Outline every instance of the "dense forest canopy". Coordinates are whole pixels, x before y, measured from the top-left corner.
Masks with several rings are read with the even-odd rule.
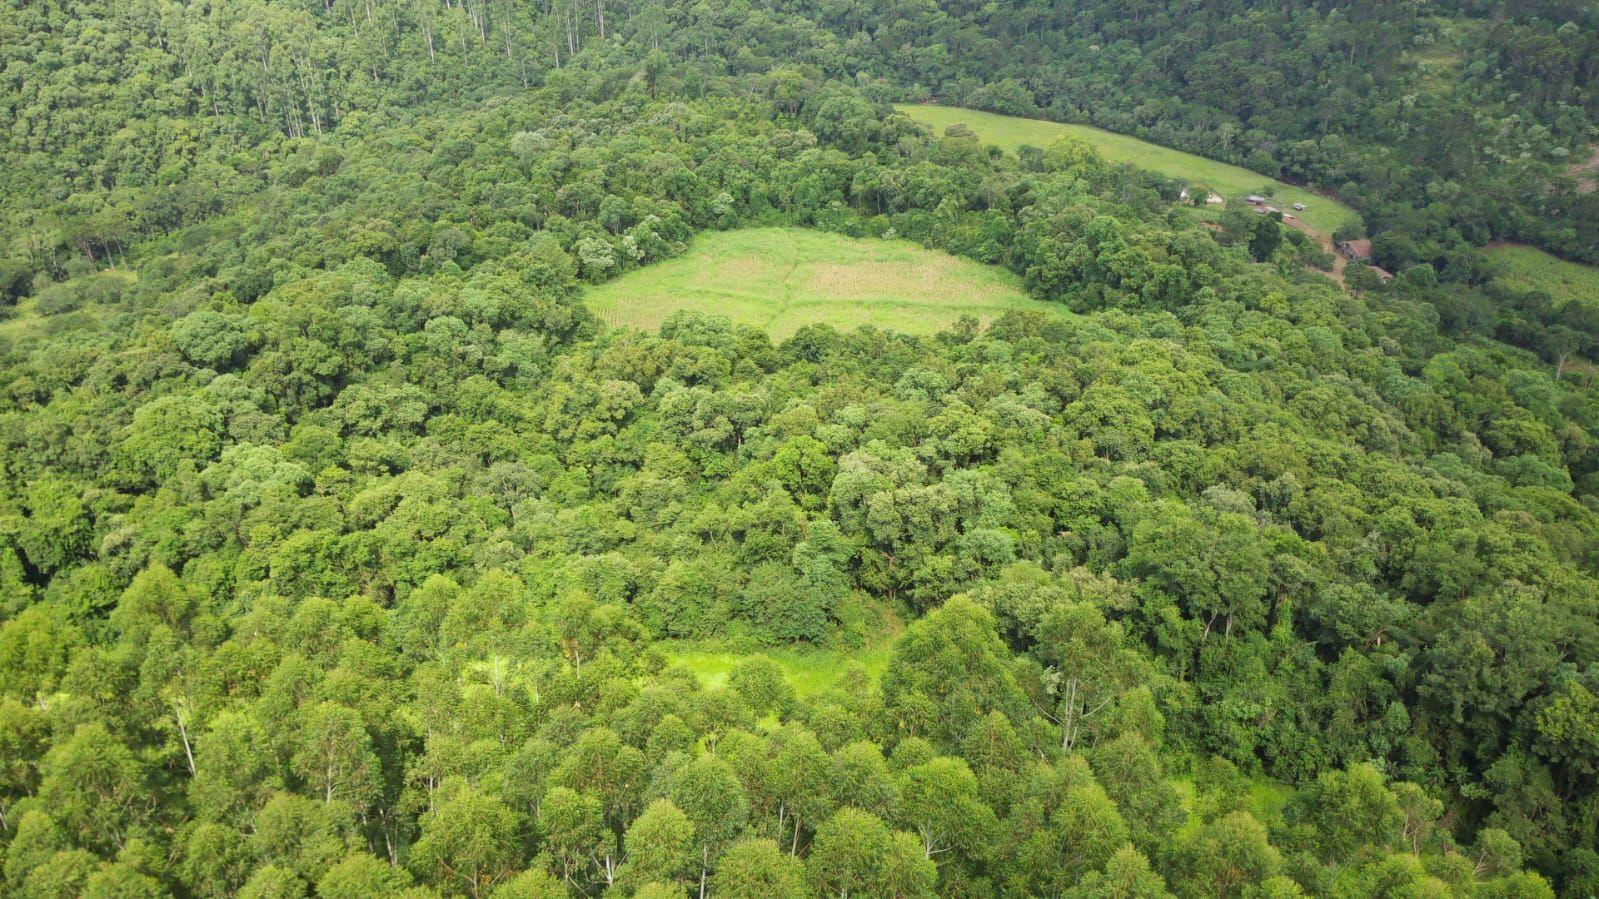
[[[21,897],[1117,896],[1592,896],[1599,884],[1599,307],[1495,281],[1476,247],[1509,236],[1589,259],[1599,215],[1563,168],[1595,139],[1593,5],[917,4],[449,0],[195,3],[9,2],[0,18],[0,311],[0,892]],[[582,302],[585,287],[680,254],[697,232],[792,225],[863,238],[895,236],[1004,269],[1073,316],[1020,312],[926,336],[808,326],[782,341],[713,316],[679,313],[653,333],[603,327]],[[1179,181],[1108,163],[1077,140],[1006,155],[963,133],[931,134],[889,104],[919,97],[1100,123],[1334,191],[1360,208],[1392,283],[1353,266],[1346,286],[1324,276],[1325,252],[1273,216],[1192,209]],[[799,693],[767,652],[887,646],[882,673],[853,664],[826,688]],[[684,644],[741,655],[722,684],[675,659]]]
[[[687,64],[689,91],[704,91],[707,77],[797,65],[820,76],[862,81],[879,96],[926,96],[997,111],[1088,121],[1339,193],[1365,210],[1389,268],[1427,261],[1465,282],[1484,276],[1470,248],[1494,239],[1526,239],[1583,262],[1599,262],[1599,192],[1579,190],[1578,170],[1599,141],[1599,9],[1585,2],[1487,3],[1474,2],[1266,5],[1245,0],[1199,3],[835,3],[551,0],[547,3],[431,0],[185,4],[164,1],[37,3],[13,1],[13,15],[0,28],[10,102],[0,112],[18,170],[4,187],[66,214],[67,237],[116,238],[142,221],[197,212],[170,195],[157,209],[139,209],[149,188],[183,182],[215,140],[254,145],[269,131],[293,137],[322,134],[352,113],[446,103],[540,82],[553,70],[602,58],[652,59],[647,71]]]

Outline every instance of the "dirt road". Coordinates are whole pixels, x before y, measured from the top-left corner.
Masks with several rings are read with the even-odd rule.
[[[1342,286],[1345,284],[1345,273],[1347,261],[1337,250],[1335,245],[1330,236],[1306,225],[1298,217],[1291,219],[1285,219],[1284,224],[1305,234],[1333,256],[1333,269],[1329,272],[1320,272],[1336,281]]]

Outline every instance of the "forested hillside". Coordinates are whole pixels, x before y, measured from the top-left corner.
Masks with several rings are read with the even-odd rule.
[[[1378,238],[1379,261],[1392,267],[1424,261],[1471,281],[1475,264],[1469,248],[1493,239],[1529,240],[1576,260],[1599,263],[1599,194],[1578,191],[1572,165],[1592,157],[1599,134],[1599,11],[1592,3],[1559,1],[1498,4],[1474,2],[1261,4],[1247,0],[1202,3],[1112,2],[1065,4],[900,3],[866,18],[851,4],[827,5],[823,21],[846,42],[852,65],[894,75],[947,101],[1002,112],[1092,123],[1335,192],[1364,211]]]
[[[1591,134],[1592,12],[1386,9],[1365,29],[1313,8],[1303,29],[1274,27],[1275,12],[1169,4],[1055,20],[1057,6],[444,1],[247,3],[10,3],[0,17],[0,289],[0,893],[22,897],[991,897],[1592,896],[1599,883],[1599,400],[1593,308],[1475,277],[1471,208],[1512,215],[1489,188],[1424,158],[1345,191],[1405,266],[1390,284],[1359,268],[1347,288],[1321,274],[1325,253],[1275,218],[1236,208],[1206,221],[1172,179],[1109,163],[1075,140],[1003,154],[962,133],[932,134],[889,105],[922,92],[999,110],[1110,117],[1125,98],[1175,109],[1169,143],[1195,149],[1227,126],[1159,77],[1121,77],[1091,54],[1187,40],[1220,47],[1221,23],[1247,19],[1368,69],[1448,30],[1466,48],[1456,89],[1530,123],[1502,184],[1533,185]],[[696,233],[799,226],[867,240],[896,237],[992,266],[1065,314],[1018,312],[925,336],[809,325],[783,339],[706,314],[678,313],[653,332],[607,327],[583,304],[588,287],[682,254]],[[1278,110],[1241,111],[1240,162],[1290,178],[1270,134],[1405,154],[1399,114],[1316,132],[1307,95],[1269,86]],[[765,652],[799,659],[810,648],[882,659],[801,692]],[[1414,76],[1379,72],[1342,90],[1379,110]],[[685,644],[741,657],[717,685],[679,661]],[[1511,98],[1535,60],[1565,55],[1571,79]],[[1535,188],[1535,199],[1586,228],[1581,195]],[[1486,156],[1504,149],[1470,128],[1436,145]]]

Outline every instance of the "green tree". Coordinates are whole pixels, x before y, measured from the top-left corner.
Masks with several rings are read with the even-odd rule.
[[[731,899],[800,899],[806,895],[804,869],[800,861],[786,853],[771,839],[745,839],[730,846],[719,861],[716,872],[711,881],[711,895],[727,897]]]
[[[965,597],[956,597],[911,625],[898,641],[882,683],[883,699],[898,728],[910,734],[923,734],[949,745],[957,745],[966,728],[991,710],[1019,717],[1024,701],[1007,661],[1007,653],[997,634],[992,615]]]
[[[82,500],[82,489],[59,477],[48,476],[39,479],[29,486],[26,500],[27,518],[17,535],[17,544],[31,565],[47,574],[65,567],[87,553],[92,535],[92,524]]]
[[[98,723],[80,724],[68,739],[51,749],[40,763],[39,800],[79,845],[103,849],[122,848],[133,829],[147,817],[153,797],[149,787],[149,771],[125,742]]]
[[[671,775],[667,783],[667,795],[671,802],[685,814],[692,825],[700,862],[700,890],[702,894],[714,860],[724,847],[742,832],[749,813],[749,805],[745,791],[732,768],[723,760],[713,755],[704,754],[682,766]]]
[[[1084,602],[1065,602],[1050,607],[1034,630],[1034,652],[1048,667],[1044,683],[1055,704],[1055,717],[1061,728],[1061,749],[1070,751],[1077,743],[1085,727],[1092,727],[1125,692],[1153,680],[1153,672],[1140,654],[1128,645],[1121,626],[1106,619],[1102,611]]]
[[[696,842],[693,822],[670,800],[660,799],[653,802],[628,827],[623,839],[624,861],[616,879],[619,884],[641,885],[654,881],[669,881],[683,885],[692,869],[700,866],[699,846]]]
[[[1255,223],[1249,243],[1250,252],[1256,262],[1268,262],[1275,254],[1283,241],[1282,229],[1276,214],[1268,214],[1259,218]]]
[[[523,872],[502,883],[490,894],[493,899],[566,899],[570,894],[560,881],[540,869],[532,869]]]
[[[845,807],[818,827],[805,867],[812,891],[826,896],[879,895],[902,897],[931,896],[937,868],[924,855],[920,841],[910,834],[892,832],[876,815]]]
[[[1364,847],[1381,853],[1396,842],[1405,826],[1405,816],[1398,800],[1385,784],[1380,773],[1370,765],[1360,764],[1343,771],[1324,772],[1304,792],[1302,803],[1293,807],[1290,818],[1303,820],[1314,828],[1316,849],[1325,861],[1350,860]]]
[[[794,690],[789,684],[783,668],[770,658],[762,655],[755,655],[742,660],[729,672],[728,685],[739,693],[757,714],[773,713],[781,716],[788,711],[794,700]]]
[[[362,897],[377,897],[398,896],[411,886],[411,876],[403,869],[395,867],[366,853],[356,853],[330,867],[316,885],[317,895],[326,899],[358,899]]]
[[[602,805],[597,799],[580,794],[566,787],[556,787],[547,792],[540,804],[538,821],[544,849],[563,882],[576,886],[585,883],[588,870],[598,862],[606,878],[614,879],[616,859],[613,836],[604,826]]]
[[[968,857],[980,857],[999,826],[992,810],[981,799],[977,780],[963,759],[940,757],[907,769],[901,774],[898,805],[898,819],[920,836],[925,857],[932,860],[938,855],[955,850]]]
[[[1200,828],[1184,841],[1179,850],[1183,863],[1183,876],[1172,880],[1180,895],[1197,896],[1241,896],[1249,886],[1263,882],[1279,873],[1283,865],[1281,855],[1269,842],[1265,828],[1246,812],[1233,812]]]
[[[426,813],[420,818],[420,836],[412,847],[409,863],[421,878],[474,897],[488,895],[496,886],[509,879],[517,859],[514,815],[498,799],[480,792],[469,785],[461,784],[433,810]]]
[[[1103,872],[1093,871],[1084,876],[1081,881],[1065,895],[1071,897],[1095,897],[1099,899],[1168,899],[1172,896],[1160,875],[1151,869],[1148,859],[1131,846],[1125,846],[1114,854],[1107,863]]]
[[[304,712],[302,730],[292,762],[295,771],[324,802],[342,801],[359,810],[367,808],[378,798],[380,787],[380,763],[372,747],[370,737],[357,711],[331,702],[322,702],[311,707]]]

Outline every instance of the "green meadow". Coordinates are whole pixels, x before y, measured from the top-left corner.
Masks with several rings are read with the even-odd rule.
[[[1570,302],[1599,305],[1599,268],[1564,260],[1530,246],[1508,244],[1489,247],[1486,252],[1496,265],[1498,276],[1503,282],[1523,290],[1540,290],[1550,295],[1557,306]]]
[[[55,283],[46,283],[38,293],[20,299],[9,311],[0,307],[0,355],[12,347],[73,330],[98,328],[105,318],[119,310],[122,297],[138,283],[136,272],[112,268]]]
[[[1087,125],[1061,123],[930,104],[897,104],[895,109],[915,120],[928,125],[938,134],[953,124],[965,124],[982,140],[1012,152],[1025,145],[1045,148],[1063,136],[1087,140],[1106,160],[1130,164],[1146,170],[1206,186],[1232,204],[1251,194],[1270,195],[1274,204],[1287,210],[1294,202],[1306,203],[1307,209],[1296,214],[1309,227],[1328,236],[1346,222],[1358,221],[1358,213],[1341,203],[1311,191],[1281,182],[1250,170]]]
[[[900,240],[860,239],[802,228],[772,227],[706,233],[696,237],[685,255],[640,269],[588,291],[585,302],[605,323],[654,331],[672,313],[682,308],[726,316],[736,324],[758,327],[781,340],[807,324],[828,324],[845,331],[867,325],[921,336],[945,329],[967,314],[985,324],[1011,310],[1037,310],[1069,316],[1064,306],[1031,299],[1013,273]]]
[[[884,640],[862,649],[849,652],[819,649],[768,648],[760,652],[781,666],[796,694],[802,697],[816,694],[833,687],[851,663],[860,663],[874,681],[886,667],[892,651],[892,641]],[[711,645],[685,643],[668,647],[665,653],[671,662],[682,665],[694,672],[704,686],[722,687],[733,668],[754,653],[744,653],[715,648]]]

